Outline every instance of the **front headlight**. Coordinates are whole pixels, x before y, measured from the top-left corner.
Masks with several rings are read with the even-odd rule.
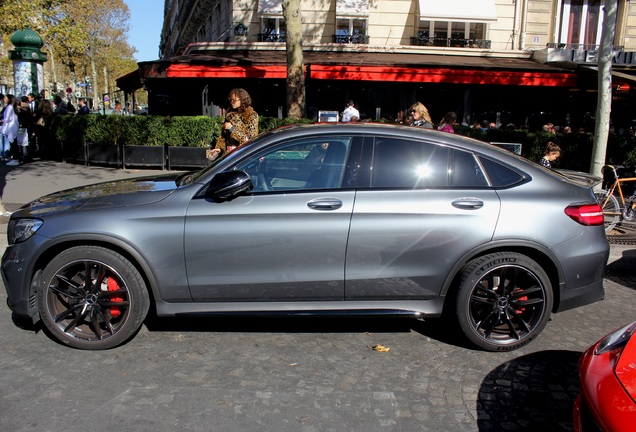
[[[596,348],[594,353],[597,355],[619,348],[623,347],[629,340],[636,330],[636,321],[611,333],[602,339],[598,344]]]
[[[8,244],[11,245],[25,241],[33,235],[42,225],[43,221],[36,219],[13,219],[8,222],[7,236]]]

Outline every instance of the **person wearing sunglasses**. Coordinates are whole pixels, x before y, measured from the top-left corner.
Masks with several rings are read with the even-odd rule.
[[[207,152],[207,157],[212,160],[231,152],[257,135],[258,135],[258,115],[251,105],[251,98],[246,90],[239,88],[235,88],[229,92],[228,100],[230,104],[230,108],[226,112],[224,122],[221,129],[221,133],[214,147]]]
[[[426,107],[420,102],[417,102],[411,106],[409,111],[413,119],[412,123],[409,125],[429,129],[433,129],[432,121],[429,113]]]

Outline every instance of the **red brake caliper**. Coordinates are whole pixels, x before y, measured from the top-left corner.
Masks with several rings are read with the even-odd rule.
[[[517,311],[517,314],[520,314],[524,312],[525,311],[525,307],[519,307]],[[524,301],[528,300],[528,297],[526,296],[522,296],[517,299],[520,301]]]
[[[116,291],[120,289],[120,287],[117,282],[117,281],[112,278],[108,278],[107,287],[108,287],[108,291]],[[111,307],[110,310],[111,315],[114,319],[115,318],[119,317],[121,314],[121,310],[117,307]],[[111,300],[113,302],[122,302],[124,298],[118,297],[112,297]]]

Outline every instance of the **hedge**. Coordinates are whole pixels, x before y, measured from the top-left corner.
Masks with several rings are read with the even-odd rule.
[[[223,117],[191,116],[125,116],[92,114],[83,116],[77,115],[53,115],[47,122],[52,137],[59,141],[72,145],[87,142],[99,144],[160,146],[205,147],[215,142],[220,133]],[[565,135],[514,129],[491,129],[485,130],[456,126],[455,133],[490,142],[522,143],[522,156],[538,162],[549,140],[561,146],[562,152],[558,167],[587,172],[590,166],[592,150],[593,137],[591,133]],[[636,165],[636,140],[632,137],[609,135],[606,159],[607,164],[631,166]],[[283,119],[260,116],[259,121],[259,131],[264,132],[285,125],[301,123],[314,123],[309,119]]]

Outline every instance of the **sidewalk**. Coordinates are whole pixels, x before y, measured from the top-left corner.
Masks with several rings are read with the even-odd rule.
[[[94,183],[165,173],[169,171],[142,169],[119,169],[110,167],[88,166],[51,161],[38,160],[31,163],[15,166],[7,166],[0,163],[0,203],[8,213],[17,210],[20,206],[44,195],[65,189]]]

